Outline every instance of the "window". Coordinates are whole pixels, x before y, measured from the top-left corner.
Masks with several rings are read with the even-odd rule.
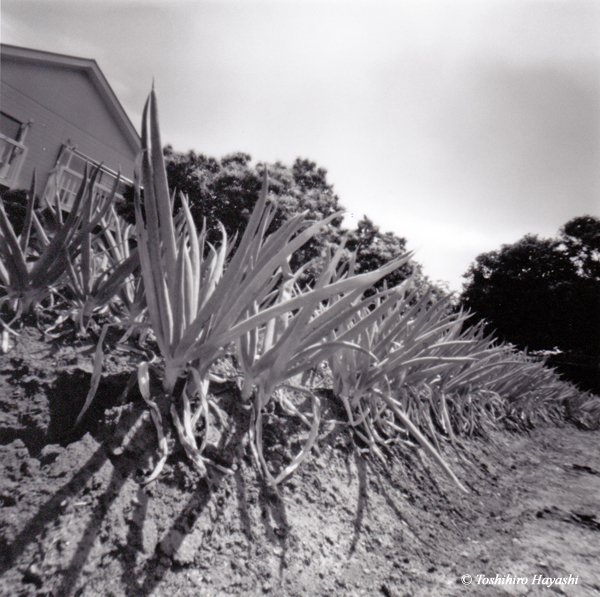
[[[26,155],[27,149],[24,142],[27,131],[31,123],[25,124],[3,112],[0,112],[0,184],[12,188],[16,182]]]
[[[69,211],[75,199],[78,190],[83,180],[86,164],[88,165],[88,176],[99,163],[84,155],[76,149],[65,145],[61,149],[54,171],[47,184],[47,193],[56,183],[59,199],[64,210]],[[95,198],[106,197],[110,195],[117,178],[117,173],[103,166],[96,177],[95,192]],[[132,185],[131,181],[121,177],[115,194],[115,198],[121,198],[127,186]]]
[[[21,122],[8,115],[3,112],[0,112],[0,132],[6,137],[14,140],[18,140],[20,130],[23,125]]]

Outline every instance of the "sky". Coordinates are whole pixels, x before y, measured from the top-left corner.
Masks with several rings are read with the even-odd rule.
[[[568,220],[584,214],[600,216],[600,2],[571,0],[97,0],[1,0],[1,42],[96,60],[138,131],[144,102],[155,80],[163,140],[182,153],[191,150],[218,158],[239,151],[250,154],[255,162],[280,162],[291,165],[297,157],[308,158],[328,170],[328,178],[346,211],[350,228],[365,214],[383,231],[403,237],[431,280],[445,282],[451,290],[460,291],[466,271],[478,255],[517,241],[527,233],[553,238]]]

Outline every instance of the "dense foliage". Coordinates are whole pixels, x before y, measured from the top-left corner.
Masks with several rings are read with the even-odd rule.
[[[479,255],[466,274],[466,282],[462,296],[462,305],[475,313],[474,321],[486,320],[489,331],[495,331],[499,337],[524,349],[556,352],[550,360],[566,377],[588,389],[600,390],[598,363],[600,359],[600,219],[589,216],[574,218],[564,225],[556,239],[542,239],[529,234],[513,245],[505,245],[499,250]]]

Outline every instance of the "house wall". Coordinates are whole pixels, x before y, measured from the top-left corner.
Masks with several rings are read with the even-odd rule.
[[[84,71],[49,66],[3,58],[1,87],[2,111],[23,122],[33,121],[24,143],[28,152],[15,188],[29,188],[34,167],[38,174],[38,189],[42,189],[45,184],[49,170],[55,165],[61,145],[68,143],[92,159],[103,162],[107,167],[116,171],[121,170],[123,176],[132,180],[136,154],[89,77]]]

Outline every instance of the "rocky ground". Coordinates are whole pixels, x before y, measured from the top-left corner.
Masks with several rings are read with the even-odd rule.
[[[570,425],[540,428],[521,433],[493,431],[487,439],[465,439],[460,454],[447,450],[445,456],[469,493],[465,494],[449,482],[416,446],[403,445],[386,455],[385,463],[359,452],[332,401],[323,393],[324,412],[318,443],[307,462],[284,483],[279,497],[259,480],[243,435],[250,415],[240,407],[234,386],[211,388],[230,425],[215,425],[207,454],[233,471],[233,475],[211,470],[210,479],[200,478],[180,451],[170,457],[160,478],[146,486],[140,483],[156,461],[156,433],[131,373],[143,355],[121,352],[112,340],[98,394],[82,425],[73,431],[74,421],[89,389],[94,343],[71,334],[52,340],[29,326],[0,359],[0,594],[7,597],[60,596],[96,597],[149,596],[187,597],[243,595],[303,596],[405,596],[600,595],[600,431],[582,431]],[[275,407],[266,417],[265,444],[269,461],[285,463],[301,446],[303,427]],[[550,579],[571,577],[572,584],[550,584]]]

